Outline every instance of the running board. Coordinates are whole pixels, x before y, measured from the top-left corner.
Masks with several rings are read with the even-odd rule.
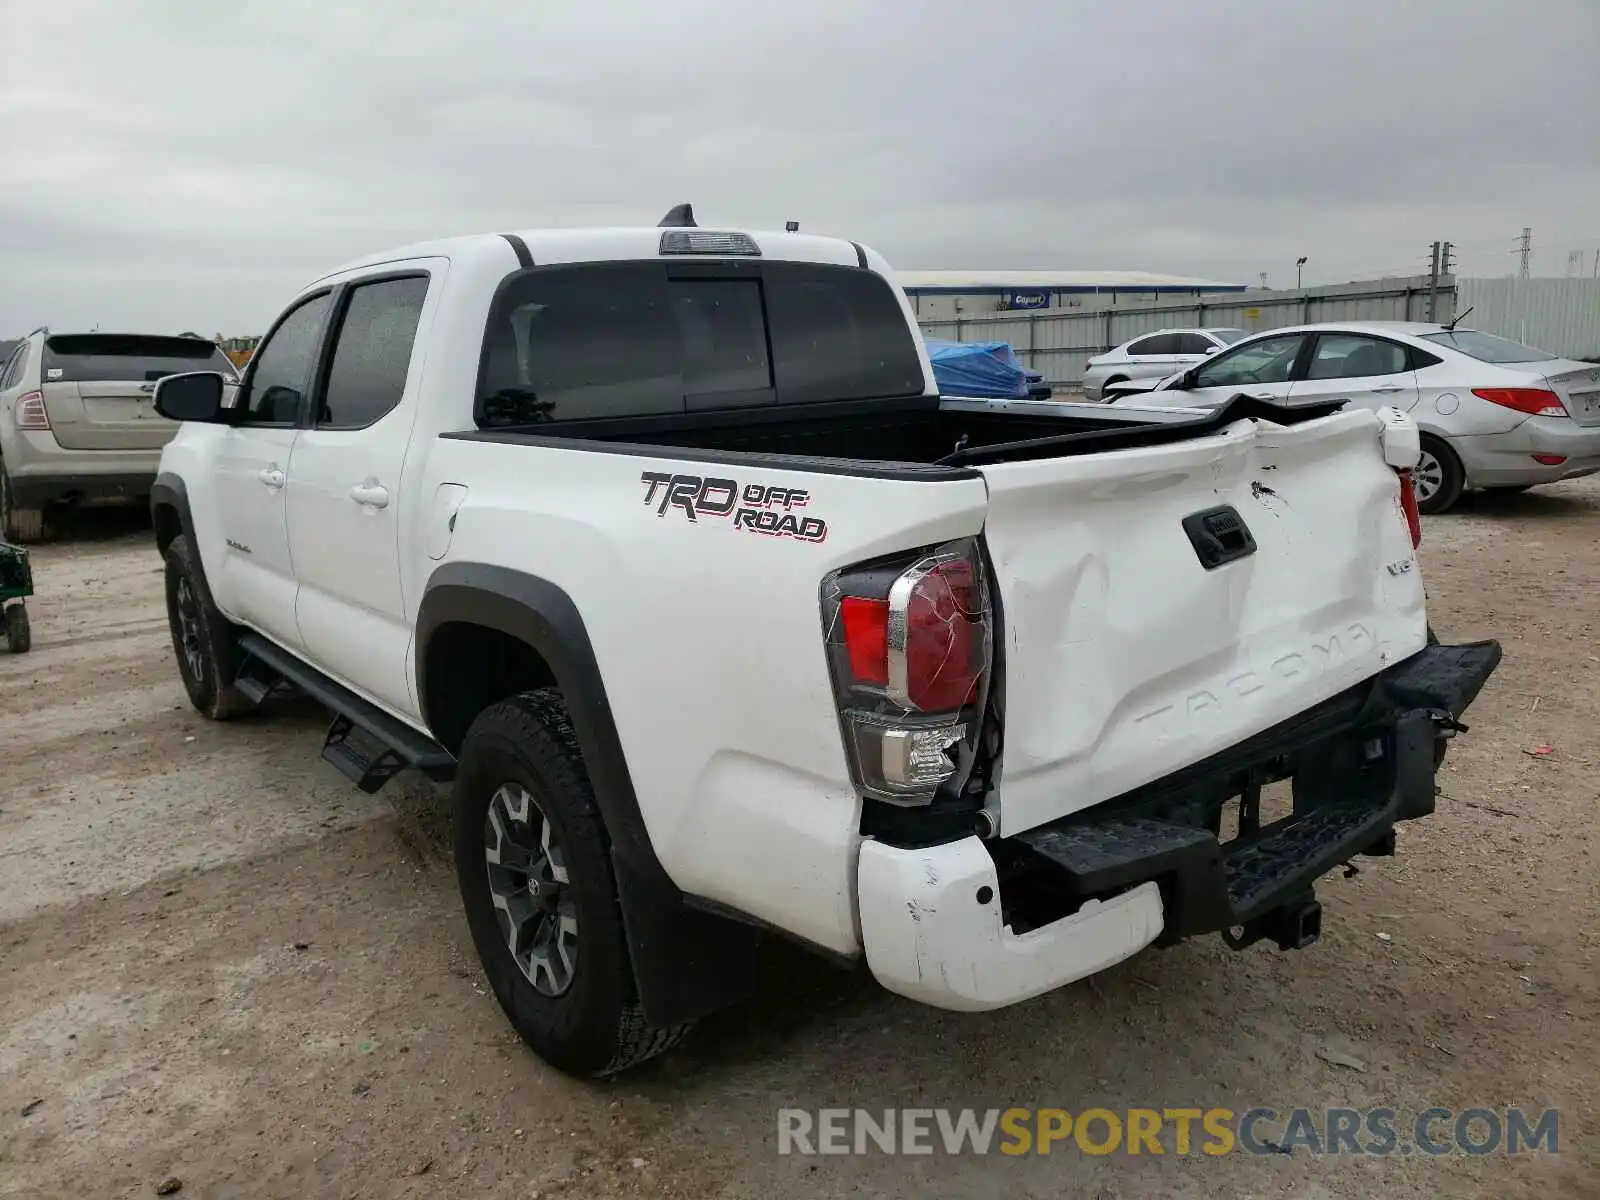
[[[280,681],[294,685],[335,713],[322,755],[366,793],[374,793],[404,767],[411,766],[438,783],[453,780],[457,761],[443,747],[258,634],[246,631],[238,640],[244,656],[236,681],[247,694],[268,695]],[[257,667],[263,667],[275,678],[263,679]]]

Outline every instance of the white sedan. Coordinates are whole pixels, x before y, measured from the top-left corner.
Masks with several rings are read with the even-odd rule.
[[[1105,353],[1088,360],[1081,385],[1085,401],[1096,402],[1104,399],[1104,389],[1132,380],[1159,380],[1214,355],[1247,335],[1245,330],[1233,328],[1185,328],[1181,329],[1164,329],[1140,335]]]
[[[1467,488],[1517,489],[1600,472],[1600,366],[1560,358],[1500,337],[1459,327],[1407,322],[1353,322],[1304,325],[1257,334],[1192,368],[1156,382],[1129,382],[1106,400],[1143,407],[1209,408],[1242,394],[1294,404],[1343,399],[1372,408],[1392,406],[1409,412],[1422,432],[1422,457],[1415,476],[1420,511],[1434,514],[1452,507]]]

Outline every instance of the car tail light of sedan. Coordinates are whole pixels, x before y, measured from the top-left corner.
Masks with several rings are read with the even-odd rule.
[[[1472,388],[1473,395],[1495,404],[1531,415],[1566,418],[1568,414],[1557,393],[1547,389],[1510,387]]]

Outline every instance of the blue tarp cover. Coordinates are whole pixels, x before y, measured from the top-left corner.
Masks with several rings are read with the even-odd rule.
[[[976,342],[958,343],[936,338],[925,338],[936,385],[941,395],[983,398],[1026,398],[1029,392],[1026,376],[1009,342]]]

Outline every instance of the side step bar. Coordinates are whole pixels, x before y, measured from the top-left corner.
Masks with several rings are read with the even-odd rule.
[[[235,681],[240,690],[258,701],[272,693],[282,681],[296,686],[335,713],[322,754],[364,792],[374,793],[404,767],[411,766],[438,783],[453,780],[457,761],[440,745],[256,633],[245,632],[238,639],[245,656]]]

